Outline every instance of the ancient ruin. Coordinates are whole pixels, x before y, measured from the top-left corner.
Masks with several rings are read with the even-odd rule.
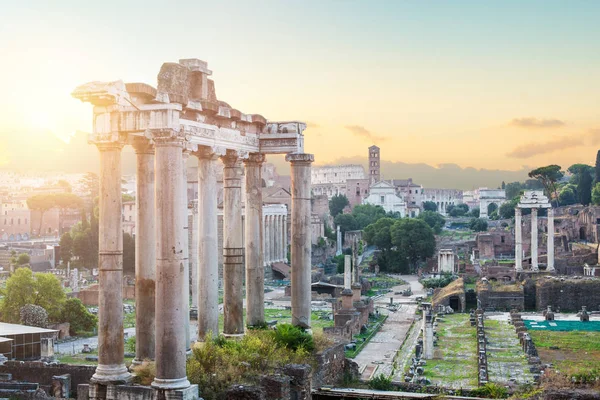
[[[538,252],[538,209],[546,209],[548,214],[548,222],[547,226],[549,239],[547,241],[547,264],[546,271],[554,271],[554,213],[551,205],[547,197],[540,191],[526,191],[521,198],[515,210],[515,270],[519,272],[523,271],[523,267],[522,224],[521,220],[522,214],[522,209],[531,209],[531,271],[539,271]]]
[[[292,171],[291,243],[293,324],[310,329],[311,239],[310,178],[313,155],[303,153],[303,131],[307,125],[298,121],[269,122],[261,115],[243,113],[217,98],[214,84],[206,62],[196,59],[185,59],[175,63],[164,63],[159,71],[157,88],[144,83],[94,82],[77,87],[72,96],[94,106],[93,132],[88,140],[100,150],[99,362],[90,386],[90,398],[105,398],[108,386],[130,382],[131,376],[124,363],[122,284],[121,151],[125,145],[133,145],[137,155],[137,207],[136,273],[137,337],[136,360],[155,359],[156,375],[152,387],[160,393],[179,393],[173,395],[197,398],[197,387],[191,386],[186,376],[186,351],[189,347],[189,294],[187,280],[189,268],[185,160],[190,154],[198,158],[198,232],[197,279],[198,330],[198,339],[202,341],[207,333],[218,333],[218,298],[216,280],[218,272],[216,173],[221,159],[224,179],[223,226],[224,335],[234,336],[244,334],[243,308],[244,256],[248,325],[263,323],[263,279],[265,262],[287,258],[277,243],[286,242],[282,234],[285,218],[263,215],[261,192],[261,166],[267,154],[285,154]],[[245,230],[242,230],[242,179],[245,179]],[[271,242],[263,244],[263,229],[268,229]],[[263,253],[263,247],[269,250],[267,259]]]

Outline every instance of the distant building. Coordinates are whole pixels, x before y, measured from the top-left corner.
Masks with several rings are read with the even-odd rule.
[[[325,195],[330,198],[336,195],[347,195],[347,184],[348,180],[362,179],[366,179],[364,169],[361,165],[337,165],[333,166],[329,166],[313,167],[311,170],[311,177],[312,195]]]
[[[400,213],[401,218],[407,216],[407,208],[404,200],[396,194],[396,189],[390,182],[384,181],[380,181],[370,186],[369,191],[369,196],[363,200],[363,203],[382,207],[387,212]]]
[[[422,195],[422,201],[423,203],[428,201],[436,204],[438,212],[443,215],[447,215],[447,210],[448,206],[462,204],[463,200],[463,191],[454,189],[434,189],[424,188]]]
[[[133,235],[135,234],[136,214],[136,201],[127,201],[122,203],[122,220],[123,232]]]
[[[489,218],[489,208],[493,203],[496,207],[497,210],[502,204],[506,202],[506,195],[505,190],[499,189],[485,189],[481,188],[479,191],[479,198],[480,218]]]

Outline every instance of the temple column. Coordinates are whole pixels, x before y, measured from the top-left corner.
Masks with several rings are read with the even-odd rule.
[[[283,215],[281,216],[280,217],[280,234],[279,238],[280,242],[280,258],[281,262],[285,262],[286,255],[285,246],[285,216]]]
[[[517,273],[523,271],[522,261],[523,259],[522,234],[522,209],[518,207],[515,210],[515,269]]]
[[[288,215],[284,215],[283,220],[283,244],[284,258],[284,262],[288,263],[289,261],[287,256],[288,242],[287,216]]]
[[[531,211],[531,255],[532,271],[539,271],[538,254],[538,208],[532,208]]]
[[[154,360],[155,350],[155,301],[156,267],[155,202],[155,183],[154,148],[147,139],[135,138],[134,145],[136,153],[136,204],[135,267],[136,339],[136,356],[133,363],[137,365],[142,363],[145,359]]]
[[[198,287],[198,340],[203,341],[206,335],[211,334],[214,338],[219,334],[218,325],[218,238],[217,193],[217,180],[218,156],[209,148],[201,147],[195,154],[198,159],[198,218],[197,222],[198,228],[198,279],[196,283]]]
[[[220,157],[224,165],[223,174],[223,274],[224,298],[224,335],[240,335],[244,333],[243,314],[243,278],[244,274],[241,202],[241,179],[242,173],[241,162],[236,152],[227,151],[227,155]]]
[[[547,238],[547,266],[546,271],[554,271],[555,267],[554,240],[554,208],[547,208],[547,216],[548,220],[547,227],[548,231]]]
[[[183,231],[183,262],[184,290],[182,291],[183,301],[184,325],[185,333],[186,351],[191,351],[190,324],[190,294],[191,286],[189,262],[189,228],[188,209],[187,186],[187,161],[189,157],[189,151],[184,149],[182,156],[182,179],[181,190],[182,192],[180,198],[182,210],[181,214]]]
[[[286,161],[291,163],[292,220],[291,279],[291,292],[292,324],[309,330],[311,326],[311,197],[311,164],[314,160],[313,154],[286,154]]]
[[[98,307],[99,311],[98,332],[98,350],[99,354],[98,365],[92,378],[92,383],[105,384],[116,384],[129,382],[133,378],[125,366],[124,359],[123,303],[122,299],[123,269],[122,195],[121,188],[121,150],[123,145],[117,142],[96,143],[100,152],[99,201],[99,257],[98,261],[99,273],[99,288]]]
[[[280,216],[276,214],[275,218],[274,231],[274,239],[273,237],[274,245],[274,257],[277,262],[281,261],[280,260]]]
[[[266,214],[265,218],[264,233],[263,235],[264,239],[264,248],[265,246],[264,255],[265,265],[270,265],[271,261],[270,252],[270,233],[271,229],[270,220],[271,216]]]
[[[189,288],[186,283],[188,279],[184,274],[184,260],[185,244],[183,223],[187,208],[183,208],[184,179],[183,174],[183,140],[177,131],[160,130],[154,134],[156,175],[157,256],[156,315],[156,375],[152,384],[154,388],[167,390],[188,388],[190,384],[186,376],[186,334],[183,328],[185,324],[185,308],[183,292]]]
[[[253,153],[244,161],[246,185],[245,219],[246,291],[246,317],[248,326],[256,326],[264,323],[264,265],[262,249],[263,226],[262,225],[263,218],[262,211],[262,193],[261,189],[262,183],[261,169],[262,165],[265,160],[265,155],[258,153]]]
[[[191,292],[190,296],[191,300],[191,308],[197,311],[198,307],[198,246],[199,248],[198,239],[198,209],[197,198],[196,201],[191,201],[189,207],[191,218],[188,222],[188,228],[190,232],[191,243],[189,245],[189,262],[191,279],[190,283],[191,287]]]

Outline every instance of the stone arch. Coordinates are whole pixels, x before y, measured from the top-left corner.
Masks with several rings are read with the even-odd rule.
[[[579,232],[579,239],[586,242],[587,238],[585,227],[580,227]]]
[[[495,202],[491,202],[487,204],[487,214],[488,216],[491,215],[494,211],[498,210],[499,207],[497,203]]]

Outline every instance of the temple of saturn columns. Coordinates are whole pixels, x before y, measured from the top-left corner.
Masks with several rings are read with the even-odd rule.
[[[554,211],[547,197],[540,191],[525,191],[520,200],[515,210],[515,268],[517,272],[523,272],[523,260],[524,256],[522,234],[522,209],[531,209],[531,271],[539,271],[538,252],[538,209],[547,209],[547,229],[548,233],[547,246],[547,264],[546,271],[555,271],[554,260],[555,255],[554,250]]]
[[[267,154],[284,154],[291,165],[291,206],[292,324],[310,329],[311,263],[311,231],[310,178],[313,155],[303,153],[304,122],[269,122],[259,114],[245,114],[217,99],[214,84],[206,62],[196,59],[185,59],[175,63],[164,63],[159,71],[157,88],[144,83],[94,82],[77,87],[71,95],[93,105],[93,131],[88,142],[96,145],[100,153],[99,248],[99,362],[90,387],[91,398],[102,398],[102,388],[129,382],[131,377],[124,363],[122,284],[121,151],[125,145],[133,145],[137,156],[136,299],[136,360],[153,359],[156,364],[156,377],[151,385],[160,393],[195,390],[186,377],[186,353],[189,341],[189,292],[186,287],[189,271],[189,256],[196,257],[197,273],[198,341],[210,333],[218,334],[218,287],[217,168],[223,168],[223,241],[224,335],[236,336],[244,334],[243,307],[243,286],[246,281],[247,325],[264,323],[264,266],[266,262],[285,259],[286,219],[280,209],[264,214],[261,193],[261,167]],[[197,251],[188,252],[188,209],[186,190],[185,159],[190,155],[198,158]],[[242,228],[242,189],[245,185],[245,223]]]

